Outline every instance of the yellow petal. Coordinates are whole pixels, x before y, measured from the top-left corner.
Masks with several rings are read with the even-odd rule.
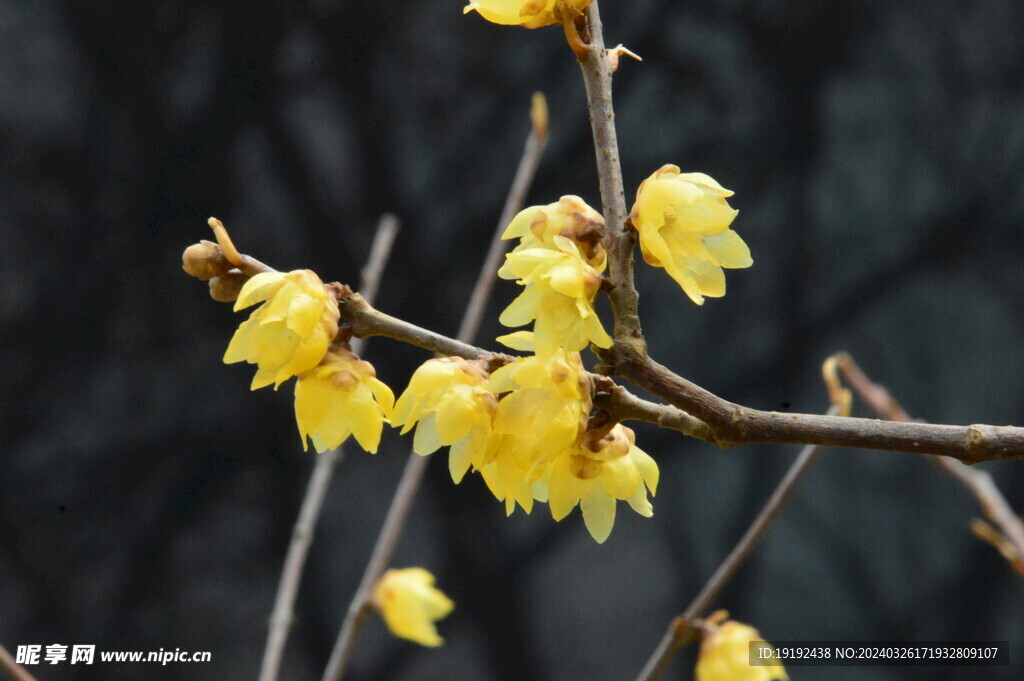
[[[284,273],[278,272],[266,272],[256,274],[244,284],[235,303],[234,308],[236,312],[263,301],[272,296],[286,283]]]
[[[534,337],[533,332],[527,331],[518,331],[495,338],[500,343],[512,349],[524,352],[534,352]]]
[[[597,543],[603,543],[609,536],[614,523],[616,507],[616,502],[614,498],[601,489],[593,489],[590,494],[581,499],[580,505],[586,527]]]
[[[702,239],[705,247],[716,259],[719,265],[726,268],[735,269],[750,267],[753,263],[749,248],[739,235],[732,230],[728,229],[716,234],[704,236]]]
[[[424,455],[428,455],[439,449],[442,445],[437,429],[435,416],[433,413],[420,420],[416,428],[414,439],[413,449],[417,454]]]

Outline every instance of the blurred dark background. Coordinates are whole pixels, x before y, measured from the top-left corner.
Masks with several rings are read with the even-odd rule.
[[[314,458],[300,450],[289,388],[248,392],[251,369],[219,361],[235,325],[242,320],[179,269],[182,248],[208,235],[207,216],[222,217],[242,249],[280,268],[312,267],[326,278],[355,283],[379,214],[393,210],[404,224],[378,303],[383,310],[453,335],[521,151],[531,92],[546,91],[551,109],[551,143],[529,201],[543,204],[573,192],[600,206],[579,70],[558,29],[502,28],[462,13],[458,0],[248,3],[1,0],[0,25],[0,644],[96,644],[99,650],[210,650],[211,664],[34,666],[41,679],[254,679],[281,563]],[[735,192],[736,228],[754,251],[754,268],[728,273],[729,295],[697,309],[660,270],[639,271],[643,321],[656,358],[728,399],[767,409],[820,412],[827,406],[818,366],[832,351],[847,349],[917,417],[952,423],[1024,424],[1024,191],[1024,5],[1000,0],[892,3],[845,0],[604,1],[608,44],[625,43],[645,60],[624,62],[615,83],[625,178],[630,189],[665,162],[708,173]],[[629,680],[753,517],[796,452],[796,447],[754,446],[725,451],[641,425],[637,437],[663,469],[652,520],[623,509],[605,546],[590,540],[577,513],[555,525],[545,507],[507,519],[476,476],[454,488],[441,456],[433,460],[395,564],[428,566],[459,606],[440,627],[448,643],[437,651],[390,639],[377,619],[366,626],[349,679]],[[1013,666],[1000,669],[803,668],[790,671],[801,679],[1020,679],[1024,673],[1024,583],[998,554],[967,531],[977,503],[922,456],[830,449],[718,604],[774,640],[1009,640]],[[318,679],[404,463],[409,441],[389,432],[378,456],[352,451],[338,472],[311,554],[281,679]],[[375,339],[367,354],[397,393],[425,352]],[[1024,509],[1024,462],[987,466],[1016,509]],[[497,314],[515,290],[502,282],[480,342],[493,347]],[[667,678],[690,679],[693,655],[687,650],[672,664]]]

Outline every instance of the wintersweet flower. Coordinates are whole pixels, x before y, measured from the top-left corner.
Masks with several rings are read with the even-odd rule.
[[[506,240],[516,238],[521,240],[513,251],[520,251],[530,248],[546,248],[558,250],[553,237],[560,235],[574,242],[587,263],[601,273],[606,269],[606,253],[601,243],[605,225],[603,216],[577,196],[565,195],[556,203],[526,208],[515,216],[501,237]],[[508,271],[503,267],[499,274]]]
[[[390,418],[394,407],[394,394],[387,385],[375,377],[375,370],[370,363],[360,360],[348,350],[331,350],[318,366],[299,375],[295,389],[295,412],[303,448],[307,448],[306,437],[310,439],[318,452],[339,447],[350,435],[354,435],[360,446],[370,453],[376,453],[380,440],[384,423]]]
[[[564,236],[554,236],[553,240],[558,249],[530,248],[508,254],[501,275],[505,278],[518,278],[518,283],[527,287],[502,313],[498,320],[505,326],[518,327],[536,320],[534,332],[536,350],[539,355],[549,355],[560,348],[570,351],[583,350],[590,342],[602,348],[611,347],[612,343],[593,307],[593,303],[602,281],[597,270],[585,262],[576,245]]]
[[[552,456],[577,443],[585,428],[592,406],[591,386],[578,352],[559,351],[547,357],[535,356],[520,358],[494,371],[487,385],[492,394],[503,395],[498,404],[493,425],[496,433],[516,437],[522,450],[537,450]]]
[[[287,273],[269,272],[254,275],[242,288],[234,307],[238,311],[266,300],[238,329],[231,340],[223,361],[228,364],[243,361],[259,365],[251,385],[254,390],[273,383],[276,388],[287,379],[318,366],[338,330],[339,311],[336,299],[326,289],[317,275],[309,270],[298,270]]]
[[[414,372],[407,388],[396,402],[392,426],[400,427],[403,435],[416,426],[413,448],[416,453],[426,456],[443,446],[450,446],[449,467],[452,478],[458,484],[471,466],[477,471],[486,463],[490,446],[494,443],[491,425],[499,401],[485,388],[489,375],[479,364],[456,357],[446,357],[427,361]]]
[[[718,626],[702,640],[695,671],[695,681],[789,681],[783,665],[779,664],[756,666],[749,664],[749,644],[753,641],[764,641],[756,629],[742,623],[730,620]]]
[[[501,396],[493,421],[493,430],[499,438],[490,460],[480,471],[489,488],[496,498],[506,503],[506,512],[510,514],[517,503],[527,512],[531,511],[533,499],[546,497],[543,478],[548,466],[561,451],[576,444],[585,430],[592,403],[591,386],[578,353],[559,350],[548,357],[534,356],[522,358],[493,372],[487,386],[492,393]]]
[[[454,608],[454,602],[434,586],[435,578],[430,572],[421,567],[401,569],[390,569],[381,576],[373,591],[371,602],[381,615],[392,635],[410,640],[425,646],[435,647],[442,644],[443,640],[437,633],[435,621],[446,617]]]
[[[646,493],[655,494],[659,476],[659,470],[654,460],[635,445],[635,436],[632,429],[616,424],[606,435],[592,442],[585,438],[582,446],[564,451],[550,468],[547,479],[548,501],[553,518],[558,522],[568,515],[576,505],[580,505],[586,527],[596,541],[602,543],[608,538],[614,523],[617,500],[625,500],[640,515],[649,517],[654,513]]]
[[[494,23],[506,25],[520,25],[527,28],[536,28],[562,22],[556,12],[556,5],[560,2],[574,9],[581,11],[589,5],[593,0],[473,0],[464,9],[464,14],[475,10],[485,19]]]
[[[730,207],[726,199],[734,194],[703,173],[682,173],[676,165],[665,165],[640,185],[630,218],[639,235],[644,260],[655,267],[663,267],[695,303],[703,305],[704,297],[722,297],[726,290],[723,268],[737,269],[751,266],[752,262],[749,249],[740,236],[729,228],[738,211]]]

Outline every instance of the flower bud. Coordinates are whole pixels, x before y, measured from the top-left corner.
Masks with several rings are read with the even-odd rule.
[[[183,269],[188,274],[201,280],[206,281],[229,271],[233,266],[224,256],[219,246],[207,240],[203,240],[186,248],[182,255]]]
[[[237,270],[231,270],[221,275],[213,277],[209,281],[210,294],[213,299],[219,302],[228,303],[236,301],[240,293],[242,288],[249,279],[248,276]]]

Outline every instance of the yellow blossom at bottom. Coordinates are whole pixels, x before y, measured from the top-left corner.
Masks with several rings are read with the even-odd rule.
[[[363,449],[374,454],[377,450],[384,424],[390,418],[394,405],[394,395],[387,385],[375,377],[375,370],[370,363],[360,360],[349,351],[329,351],[319,365],[299,375],[295,389],[295,414],[304,449],[308,435],[318,452],[337,448],[352,434]]]
[[[440,646],[444,639],[438,635],[434,622],[447,616],[454,608],[454,602],[434,586],[435,578],[430,572],[422,568],[416,568],[392,569],[385,572],[375,586],[371,602],[381,615],[392,635],[410,640],[425,646]]]
[[[547,498],[553,518],[558,521],[567,516],[576,505],[580,505],[587,529],[598,543],[603,543],[609,535],[614,523],[617,500],[625,500],[640,515],[649,517],[654,513],[647,496],[648,489],[652,495],[656,492],[659,475],[657,464],[650,456],[635,446],[635,436],[632,430],[617,424],[607,435],[595,442],[584,441],[582,447],[565,450],[552,465],[546,478]]]
[[[695,681],[789,681],[783,665],[779,664],[755,666],[749,664],[749,644],[753,641],[764,641],[756,629],[742,623],[730,620],[720,625],[702,641],[695,671]]]

